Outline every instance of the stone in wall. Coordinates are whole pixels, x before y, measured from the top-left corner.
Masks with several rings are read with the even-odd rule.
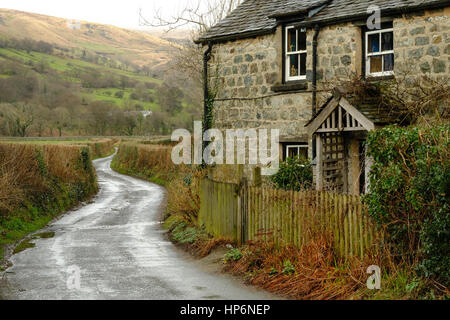
[[[433,76],[449,75],[449,58],[448,47],[450,26],[449,15],[450,11],[448,8],[444,10],[437,10],[420,15],[409,15],[401,18],[395,19],[393,23],[394,31],[395,67],[395,72],[399,74],[405,73],[421,75],[426,74]]]

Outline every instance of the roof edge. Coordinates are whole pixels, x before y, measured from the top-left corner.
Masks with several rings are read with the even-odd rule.
[[[205,38],[201,38],[194,40],[195,45],[196,44],[200,44],[204,45],[208,43],[213,43],[213,44],[244,39],[249,38],[271,34],[275,32],[277,27],[273,27],[275,28],[265,29],[255,30],[239,33],[230,34],[217,37]]]
[[[225,35],[207,38],[199,38],[193,41],[196,44],[202,44],[204,45],[210,42],[213,43],[221,43],[229,41],[234,41],[258,36],[267,35],[275,32],[276,28],[279,24],[279,21],[276,27],[268,29],[263,29]],[[441,0],[430,4],[426,2],[414,6],[397,8],[381,9],[381,14],[389,16],[400,14],[416,12],[422,10],[442,9],[449,6],[449,0]],[[365,19],[370,15],[365,13],[363,14],[357,14],[333,18],[318,20],[303,21],[295,24],[295,27],[310,27],[315,25],[326,26],[346,22],[352,22]],[[324,5],[329,4],[330,0],[324,0],[309,8],[277,16],[278,15],[268,16],[272,18],[283,17],[284,18],[304,13]]]
[[[397,8],[381,9],[381,14],[388,15],[388,16],[393,15],[405,13],[409,13],[416,12],[422,10],[428,10],[445,8],[450,6],[448,0],[442,0],[430,4],[424,3],[414,6]],[[321,20],[305,21],[299,23],[294,26],[297,27],[307,27],[312,26],[317,24],[321,26],[325,26],[345,22],[351,22],[363,19],[365,19],[371,15],[365,13],[363,14],[358,14],[340,17]]]

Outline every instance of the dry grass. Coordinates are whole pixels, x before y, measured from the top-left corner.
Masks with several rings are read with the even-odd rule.
[[[181,214],[186,217],[187,217],[190,222],[196,221],[198,213],[200,209],[200,182],[206,173],[202,170],[195,170],[186,171],[175,178],[166,186],[169,194],[169,200],[167,208],[167,212],[169,215],[176,214]]]
[[[295,299],[310,300],[351,299],[358,295],[358,291],[364,286],[367,278],[366,269],[368,265],[376,264],[372,258],[370,263],[354,259],[345,261],[336,257],[331,245],[332,241],[327,237],[321,236],[305,245],[300,249],[293,246],[278,247],[274,243],[258,242],[249,243],[243,250],[243,257],[237,261],[228,261],[224,269],[235,274],[247,275],[249,283],[263,288],[269,291],[287,296]]]
[[[146,145],[130,143],[122,143],[112,166],[125,173],[145,178],[157,183],[164,184],[167,188],[169,195],[169,202],[167,208],[167,215],[180,214],[185,217],[188,222],[192,222],[196,219],[200,206],[199,187],[201,178],[205,176],[205,171],[195,167],[183,165],[176,166],[171,159],[172,147],[161,145]]]
[[[31,198],[36,198],[50,191],[55,182],[63,184],[81,183],[93,180],[94,171],[88,169],[83,165],[82,148],[76,146],[60,145],[42,145],[16,144],[4,144],[0,143],[0,216],[7,216],[11,214],[21,205]],[[88,157],[85,161],[91,161]]]
[[[93,140],[87,143],[75,143],[75,145],[84,145],[89,147],[91,154],[91,155],[94,159],[97,158],[105,157],[111,154],[114,148],[114,146],[118,141],[118,139],[91,139]]]
[[[156,173],[163,173],[174,172],[176,168],[171,159],[171,147],[160,145],[144,145],[132,143],[123,143],[120,144],[118,153],[116,157],[116,160],[119,166],[124,169],[131,170],[145,174]]]
[[[22,201],[27,191],[42,190],[45,186],[39,173],[39,168],[36,159],[36,152],[33,146],[22,145],[0,144],[0,211],[10,213],[16,205]]]
[[[224,238],[214,238],[206,240],[203,241],[199,241],[194,244],[196,248],[196,253],[198,257],[202,258],[208,256],[211,252],[211,251],[220,246],[232,243],[233,242],[228,239]]]

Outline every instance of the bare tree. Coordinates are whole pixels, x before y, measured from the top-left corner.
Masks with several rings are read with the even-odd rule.
[[[194,44],[193,40],[230,14],[243,0],[193,0],[188,2],[185,6],[173,14],[167,15],[161,12],[161,8],[156,10],[152,19],[146,19],[140,9],[140,17],[141,25],[160,28],[164,28],[168,32],[181,28],[185,28],[189,30],[189,36],[191,41],[187,44],[181,47],[177,44],[173,46],[175,55],[173,66],[178,73],[181,71],[186,78],[194,80],[200,86],[202,79],[202,58],[203,56],[202,47]]]
[[[13,136],[17,136],[24,137],[28,135],[28,130],[32,125],[35,119],[34,106],[26,103],[19,103],[13,105],[3,104],[1,105],[2,113],[5,112],[6,123],[9,128],[9,134]]]
[[[147,20],[143,15],[140,9],[140,18],[141,24],[154,27],[164,27],[168,31],[183,27],[187,28],[193,31],[194,35],[197,36],[204,32],[224,18],[240,4],[243,0],[195,0],[191,1],[187,1],[187,4],[175,13],[168,16],[164,15],[161,11],[161,9],[156,9],[153,19]]]

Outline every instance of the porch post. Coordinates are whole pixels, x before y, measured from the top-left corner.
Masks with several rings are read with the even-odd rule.
[[[322,156],[323,158],[322,145],[322,140],[320,134],[316,134],[316,171],[317,169],[316,176],[316,189],[320,191],[321,190],[323,189],[323,161]]]

